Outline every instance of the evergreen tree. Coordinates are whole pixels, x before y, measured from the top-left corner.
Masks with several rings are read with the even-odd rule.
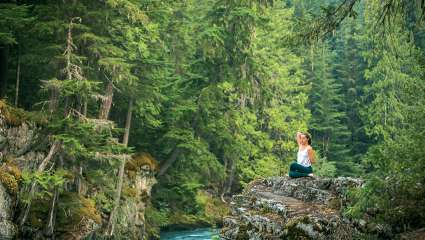
[[[362,98],[364,94],[364,88],[367,84],[364,75],[366,68],[366,63],[363,59],[362,53],[366,45],[364,40],[365,34],[363,27],[364,21],[363,14],[359,14],[356,18],[347,19],[341,26],[334,39],[335,56],[333,60],[333,74],[337,82],[342,84],[342,90],[344,105],[343,111],[346,113],[347,117],[343,119],[343,124],[346,125],[351,134],[348,147],[350,150],[350,156],[356,164],[360,163],[360,159],[364,155],[371,143],[365,132],[363,120],[360,115],[363,103]],[[359,12],[363,11],[360,7]]]
[[[424,150],[420,146],[423,136],[424,96],[423,72],[421,62],[423,53],[416,47],[411,35],[406,29],[403,14],[399,14],[393,18],[393,24],[386,31],[385,35],[378,31],[373,34],[367,39],[370,47],[365,54],[368,61],[368,68],[364,76],[370,83],[365,90],[365,100],[368,104],[364,108],[362,117],[366,120],[366,131],[378,142],[370,148],[364,160],[365,165],[370,173],[368,181],[364,189],[357,191],[355,195],[356,202],[347,212],[357,216],[372,206],[382,210],[373,220],[390,224],[395,232],[400,232],[410,227],[415,228],[423,225],[424,190],[419,187],[424,180],[422,155]],[[370,33],[377,18],[376,14],[381,6],[379,1],[372,1],[365,12],[366,20],[366,30]]]
[[[342,92],[342,85],[337,83],[332,74],[331,62],[333,53],[325,46],[315,50],[313,48],[308,64],[311,69],[308,74],[312,86],[310,95],[309,104],[312,114],[310,125],[311,132],[315,140],[315,148],[326,158],[331,161],[335,161],[337,165],[337,169],[342,172],[344,171],[344,162],[348,162],[348,154],[350,150],[348,144],[348,140],[350,133],[343,121],[346,117]]]
[[[23,39],[21,32],[28,27],[32,20],[29,15],[28,6],[22,5],[18,5],[14,3],[0,3],[0,15],[2,17],[0,21],[0,97],[6,97],[7,90],[10,89],[11,82],[9,79],[9,70],[10,55],[13,56],[13,52],[16,52],[17,58],[20,59],[21,51],[21,46]],[[19,68],[20,66],[20,61],[16,61],[16,67],[17,71],[15,75],[16,77],[16,84],[19,84],[20,72]],[[16,95],[19,90],[17,86]],[[12,54],[10,54],[11,50]],[[17,100],[15,100],[16,104]]]

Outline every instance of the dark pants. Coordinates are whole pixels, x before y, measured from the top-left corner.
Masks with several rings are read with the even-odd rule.
[[[290,166],[290,169],[289,176],[295,178],[301,177],[305,177],[309,175],[308,174],[313,172],[313,170],[311,166],[307,167],[301,165],[296,162],[292,162]]]

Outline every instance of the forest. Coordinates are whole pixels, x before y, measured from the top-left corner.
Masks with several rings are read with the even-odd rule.
[[[350,192],[351,203],[343,212],[352,219],[374,210],[372,222],[388,224],[394,234],[425,227],[425,18],[425,2],[419,0],[86,0],[10,0],[0,2],[0,109],[8,124],[16,126],[30,121],[38,131],[38,144],[25,152],[37,149],[48,154],[43,162],[31,162],[24,168],[13,162],[20,154],[0,154],[0,179],[17,198],[15,218],[21,236],[32,236],[36,239],[75,239],[69,229],[75,229],[84,218],[99,225],[87,239],[158,239],[160,230],[220,225],[222,217],[227,214],[230,197],[240,192],[254,179],[287,174],[290,163],[296,160],[297,145],[295,137],[298,130],[310,133],[317,160],[313,167],[317,177],[350,176],[366,180],[363,188]],[[152,190],[136,194],[135,183],[143,166],[148,166]],[[141,200],[144,205],[141,217],[131,211]],[[133,224],[136,218],[141,221],[142,227]]]

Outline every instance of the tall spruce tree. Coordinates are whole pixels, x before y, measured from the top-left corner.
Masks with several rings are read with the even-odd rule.
[[[371,205],[382,211],[375,217],[374,221],[389,223],[395,233],[410,228],[416,228],[424,224],[423,206],[424,192],[420,186],[424,179],[423,171],[424,163],[422,159],[423,149],[420,145],[423,140],[423,134],[424,124],[422,120],[424,115],[424,86],[421,60],[424,53],[417,48],[410,32],[406,30],[405,16],[402,11],[392,17],[391,24],[387,28],[376,31],[375,24],[379,17],[375,14],[381,11],[380,1],[371,1],[365,10],[366,30],[369,34],[367,41],[369,47],[365,53],[368,63],[368,68],[365,73],[365,77],[369,83],[365,89],[365,105],[362,114],[366,124],[367,133],[376,140],[376,144],[370,148],[364,160],[364,164],[369,172],[369,178],[365,187],[354,194],[355,203],[347,212],[356,216],[364,213]]]
[[[337,83],[332,72],[332,60],[334,53],[330,51],[326,43],[316,49],[312,48],[307,64],[309,69],[307,75],[312,85],[309,101],[309,105],[312,113],[312,115],[309,127],[314,138],[314,146],[323,156],[330,161],[335,161],[337,165],[337,170],[343,171],[344,162],[348,162],[347,158],[350,151],[348,141],[350,133],[344,123],[346,116],[342,92],[342,85]]]

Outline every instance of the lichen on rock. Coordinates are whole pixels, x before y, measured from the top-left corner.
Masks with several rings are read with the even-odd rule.
[[[225,218],[221,234],[221,239],[248,239],[252,240],[275,239],[350,239],[357,230],[349,220],[344,218],[340,213],[341,208],[346,204],[345,193],[350,187],[359,187],[363,184],[361,180],[352,178],[305,178],[293,179],[286,177],[273,177],[251,182],[242,194],[233,196],[231,204],[232,210],[231,215]]]
[[[130,160],[126,162],[125,169],[127,171],[127,175],[131,178],[136,176],[135,175],[139,172],[144,170],[148,172],[153,173],[158,170],[158,164],[156,160],[148,153],[141,153],[134,155]]]
[[[4,185],[0,182],[0,239],[12,239],[16,235],[17,229],[16,225],[12,222],[13,214],[14,199]]]
[[[0,182],[7,190],[10,195],[15,196],[16,196],[17,192],[18,192],[19,184],[18,184],[22,177],[21,175],[21,171],[14,164],[10,162],[7,162],[2,165],[0,165]]]

